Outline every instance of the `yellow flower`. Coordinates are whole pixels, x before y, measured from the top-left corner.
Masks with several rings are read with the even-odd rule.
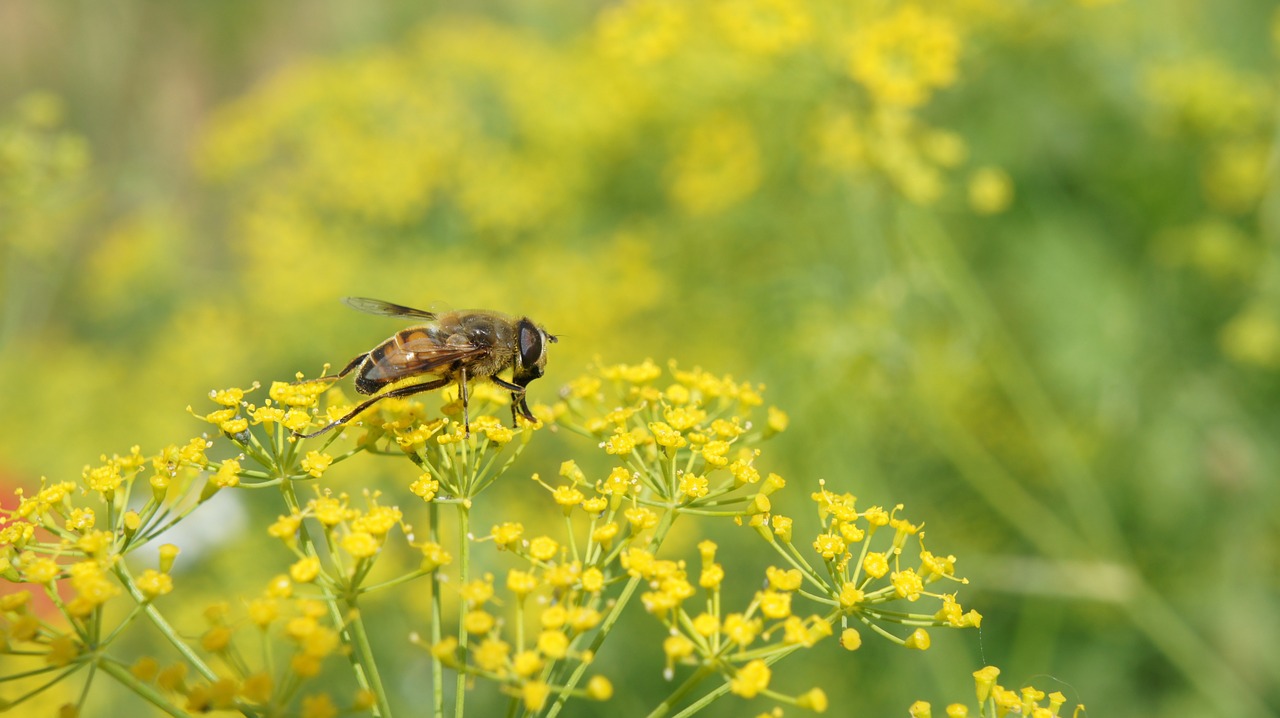
[[[690,499],[703,498],[709,493],[709,480],[705,476],[689,473],[680,474],[679,483],[679,492]]]
[[[308,583],[314,580],[319,574],[321,566],[320,561],[318,557],[306,557],[295,562],[290,568],[290,576],[293,581],[300,583]]]
[[[719,588],[725,576],[725,572],[722,566],[717,563],[711,563],[703,566],[699,579],[699,585],[705,589],[714,590]]]
[[[505,668],[510,651],[510,645],[504,641],[491,637],[483,640],[474,650],[475,662],[484,670],[495,673],[499,673]]]
[[[511,663],[513,672],[518,676],[526,678],[541,670],[545,664],[541,656],[536,651],[526,650],[518,653],[513,657]]]
[[[483,610],[473,610],[467,612],[463,617],[462,625],[467,632],[473,635],[483,635],[489,633],[493,628],[496,622],[494,617],[490,614]]]
[[[682,3],[671,0],[632,0],[611,6],[601,13],[597,29],[597,44],[602,53],[640,65],[653,64],[671,55],[684,40],[687,30],[687,10]]]
[[[147,569],[138,577],[136,584],[139,590],[149,599],[153,599],[158,596],[170,593],[174,587],[171,577],[154,569]]]
[[[554,660],[556,660],[566,657],[569,646],[569,638],[562,632],[558,630],[544,630],[539,635],[537,642],[537,648],[543,655]]]
[[[873,552],[867,554],[862,566],[866,573],[873,578],[881,578],[889,571],[889,565],[886,556],[881,553]]]
[[[723,633],[732,641],[742,647],[746,647],[755,640],[761,629],[761,623],[759,619],[748,619],[741,614],[734,613],[725,617],[722,626]]]
[[[786,592],[766,591],[758,594],[759,605],[762,614],[767,618],[777,620],[784,619],[791,614],[791,594]]]
[[[538,587],[538,582],[536,577],[532,573],[518,570],[519,569],[511,569],[508,574],[506,587],[519,598],[522,598],[533,591]]]
[[[825,560],[833,560],[843,555],[846,547],[845,541],[840,536],[827,533],[819,535],[813,543],[813,547]]]
[[[797,697],[797,705],[802,708],[818,713],[824,713],[830,704],[824,691],[816,687]]]
[[[708,441],[702,448],[701,452],[704,459],[709,465],[716,467],[722,467],[728,464],[727,454],[730,447],[730,443],[720,440]]]
[[[82,473],[84,485],[89,489],[100,493],[106,496],[111,496],[123,481],[119,466],[113,462],[101,466],[95,467],[86,466]]]
[[[688,638],[681,634],[677,633],[666,638],[663,643],[663,650],[667,657],[669,666],[691,655],[696,645]]]
[[[601,445],[607,453],[613,455],[626,455],[631,453],[636,447],[636,438],[634,434],[619,428],[614,434]]]
[[[47,584],[57,579],[61,573],[61,566],[51,558],[35,558],[23,568],[23,577],[28,583]]]
[[[853,37],[849,68],[850,75],[867,89],[874,99],[883,104],[904,107],[914,107],[926,103],[934,90],[944,88],[955,82],[961,39],[956,28],[947,18],[927,13],[915,5],[904,5],[892,14],[867,24]]]
[[[792,539],[793,519],[786,516],[776,514],[771,517],[770,523],[777,538],[784,543],[789,544]]]
[[[202,637],[201,642],[201,646],[206,652],[215,653],[225,650],[230,644],[232,636],[232,632],[230,628],[226,626],[214,626],[207,631]]]
[[[1280,314],[1260,304],[1245,307],[1229,321],[1219,334],[1219,343],[1225,355],[1237,363],[1273,368],[1280,366]]]
[[[339,714],[338,708],[327,694],[322,693],[317,695],[310,695],[302,697],[300,718],[336,718]]]
[[[748,53],[765,56],[771,56],[784,53],[808,41],[812,32],[812,23],[803,3],[796,0],[720,0],[714,7],[715,18],[724,34],[734,46]]]
[[[902,571],[896,571],[891,574],[890,580],[898,595],[914,602],[919,599],[923,588],[923,582],[917,573],[911,569],[907,569]]]
[[[319,478],[333,462],[333,457],[325,453],[317,451],[311,451],[306,456],[301,463],[302,468],[313,477]]]
[[[273,537],[290,542],[295,538],[301,524],[302,518],[296,514],[289,516],[279,516],[277,520],[268,529],[268,533]]]
[[[339,498],[328,496],[319,497],[310,501],[310,506],[316,518],[323,524],[330,527],[337,525],[356,516],[357,512],[346,506],[346,495]]]
[[[624,468],[620,467],[615,467],[611,472],[604,482],[597,485],[596,489],[601,493],[610,496],[623,496],[627,494],[632,484],[633,480],[631,473]]]
[[[851,628],[847,628],[842,631],[840,641],[840,645],[847,650],[852,651],[857,650],[862,644],[862,639],[860,633],[855,629]]]
[[[274,686],[272,676],[266,672],[256,672],[246,677],[241,687],[241,694],[244,698],[252,703],[263,704],[270,701]]]
[[[771,678],[771,670],[763,660],[756,659],[743,666],[730,680],[731,691],[735,694],[748,699],[753,698],[761,692],[767,689]]]
[[[930,646],[931,642],[929,634],[922,628],[917,628],[905,641],[905,647],[920,650],[927,650]]]
[[[704,637],[709,637],[720,631],[720,622],[718,617],[710,613],[703,613],[695,617],[692,624],[695,631],[700,635]]]
[[[434,571],[439,568],[450,564],[452,560],[451,556],[439,543],[427,542],[420,547],[423,557],[421,565],[422,570],[427,571]]]
[[[354,558],[359,559],[369,558],[377,553],[381,546],[380,541],[373,535],[365,531],[352,531],[342,539],[341,544],[343,549]]]
[[[600,525],[594,529],[591,536],[592,540],[605,546],[609,546],[620,531],[620,526],[615,522],[611,521]]]
[[[571,486],[558,486],[552,491],[553,499],[564,511],[567,514],[585,499],[584,493]]]
[[[592,566],[583,572],[581,580],[582,588],[589,593],[597,593],[603,589],[604,585],[604,576],[601,570]]]
[[[241,467],[239,461],[232,459],[226,459],[221,465],[211,478],[210,481],[219,488],[224,488],[239,486],[240,479],[239,474]]]
[[[120,593],[119,587],[111,580],[101,564],[96,559],[70,564],[69,569],[71,586],[77,591],[77,595],[68,605],[68,610],[74,615],[81,616],[85,615],[111,598]]]
[[[801,587],[803,579],[803,575],[799,569],[794,569],[786,570],[773,566],[766,568],[766,577],[772,587],[777,590],[782,591],[795,591]]]
[[[46,663],[56,667],[66,666],[80,654],[81,647],[71,635],[59,635],[49,641],[49,650],[45,657]]]
[[[276,599],[268,598],[260,598],[252,600],[248,603],[246,609],[250,620],[260,628],[266,629],[279,615],[279,605]]]
[[[761,479],[759,472],[747,461],[738,460],[731,463],[729,469],[735,480],[735,485],[739,487],[749,483],[758,483]]]
[[[610,699],[613,693],[613,689],[612,685],[608,679],[600,675],[596,675],[589,679],[586,689],[587,696],[593,700],[606,701]]]
[[[499,549],[505,549],[510,547],[519,541],[523,533],[524,528],[523,525],[517,522],[507,522],[500,525],[495,525],[491,530],[491,535]]]
[[[160,670],[158,663],[153,657],[147,656],[142,656],[130,668],[130,673],[136,678],[145,683],[149,683],[155,680]]]
[[[1009,207],[1013,198],[1013,184],[1009,176],[1004,170],[994,167],[981,167],[970,176],[968,187],[968,200],[971,208],[979,215],[992,215],[1001,213]]]
[[[664,408],[663,415],[666,423],[676,431],[687,431],[693,428],[706,419],[707,415],[705,411],[696,407],[677,406]]]
[[[438,493],[440,485],[438,481],[432,478],[431,474],[425,473],[418,477],[410,486],[411,492],[428,502],[432,501]]]
[[[531,540],[529,546],[529,555],[535,559],[541,561],[549,561],[559,554],[560,550],[559,544],[553,539],[547,536],[540,536]]]
[[[363,531],[375,536],[384,536],[396,525],[402,520],[402,512],[396,507],[388,507],[375,505],[364,514],[353,519],[350,527],[355,531]]]
[[[486,603],[492,598],[494,591],[491,574],[484,578],[473,580],[459,587],[459,593],[462,599],[471,607],[477,607]]]
[[[540,711],[544,706],[551,690],[549,685],[541,681],[528,681],[521,686],[520,695],[527,711]]]
[[[650,422],[648,425],[650,431],[654,436],[655,441],[658,445],[672,449],[684,447],[689,443],[680,433],[665,422]]]
[[[865,599],[865,595],[863,591],[859,589],[854,582],[850,581],[842,584],[839,596],[839,602],[841,607],[846,610],[852,609]]]

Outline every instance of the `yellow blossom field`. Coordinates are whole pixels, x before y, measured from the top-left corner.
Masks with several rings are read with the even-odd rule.
[[[1269,716],[1280,712],[1279,530],[1280,332],[1280,188],[1277,184],[1280,15],[1272,3],[1134,0],[621,0],[605,3],[177,3],[7,1],[0,10],[0,707],[23,716],[804,716]]]

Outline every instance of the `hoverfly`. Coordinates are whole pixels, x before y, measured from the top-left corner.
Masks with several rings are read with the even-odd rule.
[[[376,315],[422,319],[424,323],[403,329],[369,351],[355,357],[337,374],[322,379],[336,381],[354,371],[356,392],[371,396],[342,417],[312,433],[297,436],[311,438],[350,421],[379,400],[394,397],[404,397],[437,389],[455,382],[459,385],[466,432],[469,437],[468,381],[487,379],[511,392],[513,427],[519,415],[535,422],[525,397],[527,384],[543,375],[547,357],[547,345],[558,339],[527,317],[515,317],[488,310],[465,310],[436,313],[370,298],[348,297],[342,300],[354,309]],[[424,381],[379,391],[396,382],[409,377],[425,377]],[[513,370],[510,382],[497,375],[508,368]]]

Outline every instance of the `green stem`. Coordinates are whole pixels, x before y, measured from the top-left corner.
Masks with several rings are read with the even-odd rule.
[[[657,706],[648,714],[646,718],[661,718],[666,715],[698,685],[713,672],[706,666],[701,666],[678,687],[674,690]]]
[[[431,646],[437,646],[442,639],[443,627],[440,573],[439,569],[432,572],[430,581],[431,601]],[[437,718],[444,718],[444,679],[442,662],[433,656],[431,660],[433,696],[433,715]],[[431,502],[429,506],[429,541],[438,545],[439,539],[439,508],[437,503]]]
[[[97,661],[96,665],[123,685],[167,714],[179,718],[190,718],[191,714],[175,705],[150,685],[139,680],[124,666],[108,658],[104,657]]]
[[[462,614],[464,606],[459,605],[458,632],[457,632],[460,668],[457,672],[455,687],[455,717],[460,718],[464,716],[465,695],[467,678],[466,671],[461,668],[466,666],[468,654],[466,632]],[[459,586],[465,586],[469,579],[470,540],[469,535],[469,506],[466,502],[458,504],[459,570]]]
[[[367,672],[367,688],[373,692],[376,702],[373,715],[390,718],[392,712],[381,680],[376,661],[361,614],[354,597],[347,601],[349,612],[348,630],[354,641],[356,651],[359,655],[358,672],[362,669]]]
[[[216,674],[203,660],[179,635],[159,611],[136,586],[123,561],[120,561],[112,570],[120,582],[139,605],[145,605],[144,611],[152,623],[175,649],[187,659],[203,677],[211,682],[217,679]]]
[[[595,655],[628,604],[638,586],[642,583],[643,579],[634,575],[622,590],[612,608],[602,623],[588,650],[591,654]],[[547,718],[554,718],[562,710],[572,691],[581,680],[589,664],[579,663],[558,694],[555,702],[547,713]],[[650,548],[655,549],[662,542],[674,521],[675,513],[670,511],[664,514],[661,522],[655,532]]]

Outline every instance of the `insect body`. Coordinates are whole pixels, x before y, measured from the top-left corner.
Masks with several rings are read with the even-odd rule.
[[[349,297],[342,300],[355,309],[377,315],[423,319],[425,323],[401,330],[368,352],[357,356],[338,373],[326,380],[338,380],[355,371],[355,390],[370,397],[343,417],[302,438],[311,438],[350,421],[376,402],[389,397],[404,397],[440,388],[456,382],[459,387],[466,431],[469,436],[468,381],[486,378],[511,392],[513,425],[518,414],[531,421],[535,420],[525,399],[526,387],[531,381],[543,375],[547,357],[547,345],[558,339],[527,317],[514,317],[486,310],[466,310],[435,313],[374,299]],[[422,377],[423,381],[384,389],[408,377]],[[497,375],[508,368],[513,369],[510,382]]]

